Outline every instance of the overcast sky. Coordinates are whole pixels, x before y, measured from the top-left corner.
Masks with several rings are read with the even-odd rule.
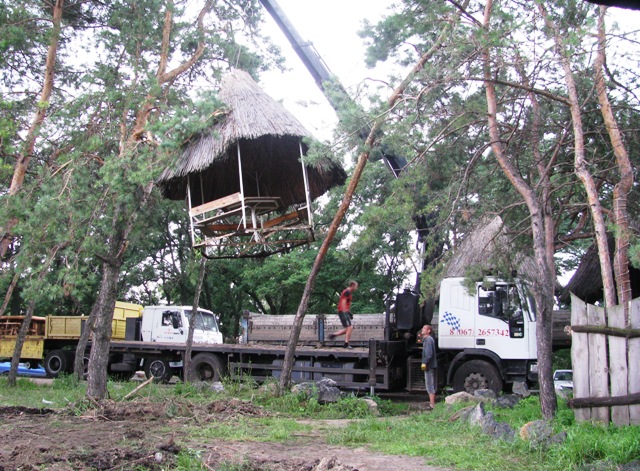
[[[358,37],[357,31],[361,29],[362,20],[366,18],[375,23],[383,14],[392,2],[387,0],[276,0],[303,40],[311,42],[332,73],[336,75],[344,86],[348,88],[358,84],[374,73],[366,68],[363,61],[365,50],[362,39]],[[279,28],[267,13],[267,24],[265,30],[275,43],[279,45],[287,60],[287,66],[293,70],[283,73],[278,70],[261,75],[261,85],[271,97],[282,102],[318,139],[330,139],[332,130],[336,122],[335,114],[325,98]]]
[[[364,18],[375,24],[387,11],[393,0],[276,0],[303,40],[311,42],[330,70],[347,89],[361,83],[366,77],[385,79],[387,74],[381,70],[371,71],[364,66],[365,47],[362,40],[357,34]],[[329,140],[336,121],[335,114],[306,69],[279,28],[267,12],[265,31],[280,48],[287,59],[287,67],[292,69],[287,72],[274,71],[262,74],[261,85],[272,98],[281,101],[318,139]],[[626,9],[610,8],[608,13],[629,29],[637,29],[640,24],[640,12]]]

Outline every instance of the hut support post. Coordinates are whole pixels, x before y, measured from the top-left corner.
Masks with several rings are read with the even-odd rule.
[[[239,179],[241,197],[241,201],[242,219],[243,227],[246,231],[247,226],[246,223],[246,216],[245,199],[243,183],[243,175],[241,159],[240,143],[238,140],[237,151],[238,161]]]
[[[306,204],[307,208],[307,213],[308,223],[311,228],[313,228],[313,224],[311,206],[311,201],[309,185],[308,176],[305,164],[304,166],[303,155],[304,157],[301,141],[299,141],[300,159],[302,167],[304,185],[305,189]]]
[[[188,174],[187,179],[187,200],[189,211],[190,213],[192,206],[191,188],[190,181],[190,177]],[[192,247],[196,246],[195,245],[195,234],[194,230],[193,219],[189,213],[189,222],[191,239],[192,243]]]

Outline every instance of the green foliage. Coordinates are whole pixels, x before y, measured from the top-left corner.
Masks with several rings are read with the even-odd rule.
[[[565,349],[561,349],[554,352],[553,359],[553,369],[572,369],[571,355],[571,351],[570,347]]]

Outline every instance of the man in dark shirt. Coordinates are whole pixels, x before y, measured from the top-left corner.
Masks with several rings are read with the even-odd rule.
[[[425,325],[422,329],[422,339],[423,347],[421,368],[425,375],[425,383],[427,392],[429,396],[430,406],[432,410],[435,407],[436,387],[436,372],[437,364],[435,344],[435,339],[431,336],[432,328],[430,325]]]
[[[345,341],[344,348],[352,348],[349,343],[353,329],[351,321],[353,316],[350,310],[353,292],[357,290],[359,284],[355,281],[351,281],[346,289],[342,291],[338,304],[338,315],[342,325],[343,329],[330,335],[330,339],[345,334]]]

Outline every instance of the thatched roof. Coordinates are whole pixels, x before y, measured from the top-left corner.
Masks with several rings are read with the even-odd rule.
[[[570,303],[570,294],[572,293],[584,302],[592,304],[603,299],[603,285],[599,257],[597,247],[594,243],[587,250],[574,274],[564,289],[560,297],[560,301],[564,303]],[[632,298],[640,297],[640,270],[629,265],[631,282]],[[610,250],[611,261],[613,264],[613,255],[614,239],[612,235],[608,235],[608,243]]]
[[[159,178],[159,183],[166,197],[173,199],[182,199],[186,197],[187,179],[191,182],[193,206],[240,191],[238,168],[238,144],[242,160],[243,183],[245,196],[280,196],[285,205],[304,202],[305,198],[299,147],[302,138],[311,136],[301,123],[278,102],[269,97],[245,71],[234,70],[222,79],[219,97],[228,107],[229,112],[204,135],[187,145],[173,167],[166,169]],[[328,162],[314,167],[307,166],[312,200],[326,192],[330,187],[344,183],[346,176],[344,170],[336,164]],[[308,146],[302,144],[304,154]]]
[[[535,261],[530,257],[517,253],[500,216],[479,223],[475,229],[469,233],[455,250],[453,256],[447,264],[445,277],[463,277],[467,268],[471,266],[479,266],[488,272],[496,272],[495,261],[500,260],[503,266],[506,260],[510,265],[509,269],[516,270],[518,274],[527,274],[532,275],[536,273]],[[507,267],[501,266],[502,270]]]

